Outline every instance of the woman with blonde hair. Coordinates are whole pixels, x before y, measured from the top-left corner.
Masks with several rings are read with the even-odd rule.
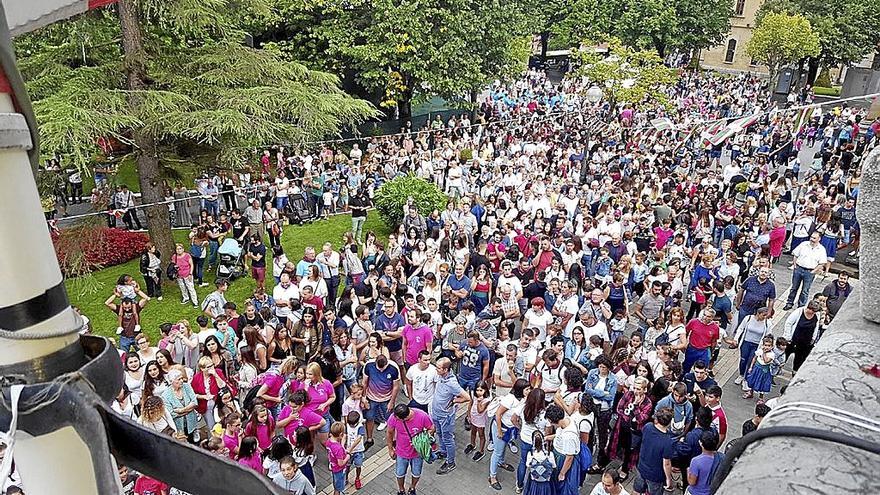
[[[175,245],[175,254],[171,256],[171,261],[176,266],[177,274],[177,282],[182,298],[181,304],[192,303],[195,307],[199,307],[197,296],[194,285],[194,280],[195,264],[192,256],[186,252],[183,245],[179,243]]]
[[[322,444],[326,443],[330,425],[335,421],[329,413],[330,405],[334,403],[337,398],[333,384],[328,380],[323,377],[320,365],[315,362],[307,364],[306,371],[306,379],[304,385],[304,389],[308,395],[309,399],[308,403],[304,406],[304,410],[310,411],[322,417],[325,421],[324,426],[319,430],[318,435],[319,442]]]
[[[174,434],[177,430],[174,421],[165,406],[165,404],[161,398],[156,396],[151,396],[144,401],[141,413],[138,419],[138,423],[150,429],[169,435]]]
[[[260,399],[266,407],[272,411],[274,417],[277,417],[283,402],[281,391],[287,379],[296,369],[298,362],[297,358],[293,357],[288,357],[282,362],[280,366],[272,368],[263,375],[263,382],[256,394],[256,398]],[[247,410],[250,404],[245,404]]]

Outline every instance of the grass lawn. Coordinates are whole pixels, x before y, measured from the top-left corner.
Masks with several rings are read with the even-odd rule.
[[[94,273],[89,281],[66,280],[66,284],[71,303],[79,307],[83,313],[90,318],[93,332],[103,336],[114,337],[117,326],[116,316],[102,304],[112,292],[116,281],[121,274],[130,274],[144,287],[143,279],[139,271],[139,258],[123,264],[107,268]],[[338,247],[341,243],[342,235],[351,229],[350,215],[344,214],[301,226],[286,226],[282,235],[282,244],[289,259],[296,262],[301,259],[306,246],[314,246],[319,250],[324,242],[331,242]],[[190,305],[180,305],[180,293],[176,282],[165,283],[163,289],[164,301],[151,300],[141,314],[141,326],[155,344],[159,336],[158,326],[164,322],[174,322],[184,319],[190,320],[192,327],[196,329],[195,318],[201,313]],[[240,305],[252,294],[256,284],[252,278],[247,277],[234,280],[227,293],[227,299]],[[373,230],[380,238],[387,238],[390,231],[375,211],[370,211],[363,231]],[[216,275],[215,271],[205,274],[205,280],[210,286],[196,289],[200,300],[214,290],[213,282]],[[173,235],[177,241],[186,243],[188,230],[176,230]],[[167,264],[169,253],[163,253],[163,266]],[[271,284],[271,265],[267,277],[267,285]]]

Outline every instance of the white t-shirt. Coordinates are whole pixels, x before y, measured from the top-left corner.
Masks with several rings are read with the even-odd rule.
[[[565,376],[566,367],[560,364],[559,367],[551,369],[543,361],[537,365],[536,371],[540,374],[542,379],[541,384],[541,389],[545,391],[547,400],[552,400],[552,394],[553,394],[562,387],[564,374]]]
[[[544,411],[541,411],[535,419],[534,423],[527,423],[523,415],[523,411],[525,404],[524,399],[517,410],[516,414],[520,419],[521,423],[520,436],[520,440],[529,444],[531,444],[534,432],[539,430],[543,432],[547,424],[547,422],[544,416]]]
[[[295,284],[291,283],[286,289],[280,284],[276,285],[273,290],[273,299],[276,301],[288,301],[291,299],[300,299],[300,293],[299,289]],[[289,307],[276,306],[276,315],[280,317],[289,317],[292,313]]]
[[[578,426],[573,421],[569,421],[569,425],[564,428],[558,428],[553,439],[553,447],[556,452],[565,455],[577,455],[580,451],[580,439]]]
[[[513,394],[508,394],[500,398],[499,408],[503,406],[505,410],[501,417],[502,424],[506,427],[513,427],[513,417],[521,407],[522,400],[518,399]]]
[[[413,400],[420,404],[424,404],[429,406],[429,411],[435,393],[438,376],[436,369],[434,365],[429,365],[428,369],[422,370],[417,365],[410,367],[406,374],[406,378],[413,383]]]
[[[528,319],[529,327],[537,329],[538,333],[536,340],[538,342],[544,341],[546,337],[546,327],[553,321],[553,317],[550,311],[544,310],[542,314],[538,315],[534,310],[530,309],[526,312],[525,318]]]

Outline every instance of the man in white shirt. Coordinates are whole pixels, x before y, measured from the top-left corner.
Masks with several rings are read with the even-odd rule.
[[[339,271],[340,261],[340,254],[334,250],[331,243],[327,242],[323,245],[321,252],[317,254],[316,259],[327,287],[328,293],[326,305],[334,308],[340,282],[340,275]]]
[[[280,283],[273,288],[273,298],[276,304],[275,313],[281,323],[284,324],[292,313],[290,300],[300,300],[299,288],[291,282],[289,273],[283,272],[280,277]]]
[[[430,409],[431,404],[436,390],[436,386],[439,378],[436,368],[431,362],[431,355],[426,349],[419,352],[419,360],[417,364],[409,368],[406,373],[406,385],[408,396],[412,398],[408,406],[418,408],[427,413]]]
[[[573,292],[573,288],[570,281],[561,281],[561,289],[562,293],[554,305],[552,310],[552,314],[557,317],[562,319],[563,329],[563,334],[566,339],[570,339],[571,335],[572,329],[579,319],[576,318],[579,308],[579,303],[577,295]]]
[[[810,235],[809,241],[801,243],[796,247],[792,253],[793,258],[792,263],[792,282],[787,302],[783,309],[787,311],[794,307],[795,296],[800,292],[798,299],[798,308],[806,305],[812,283],[817,274],[826,274],[830,264],[824,247],[820,243],[820,235],[817,231]]]

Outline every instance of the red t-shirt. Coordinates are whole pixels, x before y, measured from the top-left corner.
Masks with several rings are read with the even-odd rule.
[[[727,431],[728,424],[726,414],[723,409],[720,404],[714,408],[710,407],[713,413],[713,419],[712,423],[716,428],[720,435],[726,435]]]
[[[170,488],[170,486],[160,481],[142,475],[135,481],[134,491],[135,495],[166,495]]]
[[[720,335],[718,324],[714,322],[709,324],[704,323],[698,319],[693,319],[686,325],[686,329],[689,339],[690,346],[699,349],[706,349],[714,346]]]

